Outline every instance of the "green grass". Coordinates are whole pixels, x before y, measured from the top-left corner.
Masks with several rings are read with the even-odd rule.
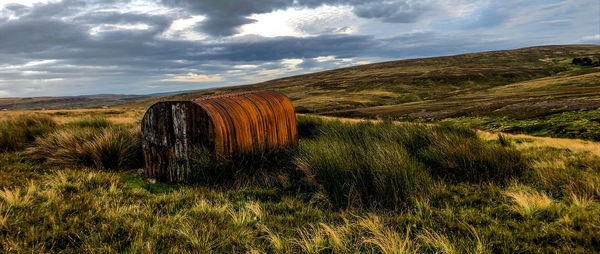
[[[81,129],[75,128],[69,128],[58,130],[42,137],[37,138],[35,144],[26,150],[33,158],[41,160],[50,165],[75,167],[79,166],[88,167],[94,167],[102,169],[113,169],[117,170],[137,168],[142,166],[141,139],[141,135],[138,129],[129,129],[118,127],[106,127],[108,128],[95,129],[85,128]]]
[[[31,138],[36,140],[25,150],[31,157],[48,165],[70,167],[92,167],[102,169],[120,170],[138,168],[143,166],[143,157],[141,149],[141,134],[139,128],[130,126],[114,124],[105,118],[91,117],[86,117],[82,119],[55,127],[53,131],[45,133],[39,133]]]
[[[21,115],[13,119],[7,120],[0,122],[0,151],[9,151],[22,150],[27,144],[35,139],[35,137],[43,134],[55,128],[56,122],[50,117],[37,114],[31,114],[27,115]]]
[[[103,117],[95,116],[90,116],[92,117],[88,117],[72,122],[71,121],[68,125],[73,128],[105,128],[110,127],[114,124],[113,123],[107,119]]]
[[[584,110],[580,111],[565,112],[542,117],[523,119],[517,119],[506,117],[471,117],[453,118],[442,120],[448,122],[459,123],[468,125],[473,128],[512,133],[522,133],[537,136],[545,136],[567,138],[576,138],[596,141],[600,141],[600,110]]]
[[[191,157],[193,162],[190,169],[189,180],[190,183],[221,187],[225,186],[230,187],[257,186],[275,186],[290,187],[297,184],[290,178],[297,178],[298,174],[293,167],[293,159],[296,151],[295,148],[265,149],[250,153],[236,154],[224,161],[218,160],[213,156],[208,149],[203,147],[195,150]]]
[[[220,184],[221,178],[208,178],[206,183],[176,185],[148,182],[140,169],[114,171],[68,164],[49,165],[33,159],[24,152],[5,152],[0,154],[0,164],[4,177],[0,178],[0,250],[7,252],[105,252],[280,253],[523,253],[591,253],[600,251],[600,158],[592,154],[547,148],[518,149],[509,138],[505,142],[480,140],[471,130],[454,126],[377,123],[349,123],[300,117],[301,137],[299,151],[291,151],[292,157],[272,157],[268,154],[245,155],[246,162],[234,161],[217,165],[209,158],[203,166],[232,170],[234,177],[241,172],[233,169],[292,173],[296,163],[319,167],[328,166],[333,176],[329,182],[315,175],[320,184],[334,186],[343,182],[380,185],[381,189],[353,188],[380,203],[375,206],[365,197],[361,205],[340,201],[344,209],[331,206],[333,198],[327,189],[302,188],[303,178],[290,177],[286,181],[246,181],[260,176],[249,174],[239,178],[241,184]],[[486,153],[502,153],[515,160],[504,165]],[[351,176],[355,171],[372,175],[362,178]],[[88,128],[99,136],[106,128]],[[275,167],[265,162],[271,160],[282,162]],[[408,198],[396,203],[393,195],[404,197]],[[56,132],[49,132],[37,138],[47,138]],[[59,125],[58,130],[68,130],[69,126]],[[418,175],[403,175],[394,173],[412,172]],[[460,154],[453,151],[463,144]],[[515,171],[505,172],[512,164]],[[343,190],[339,196],[349,196]],[[481,161],[490,163],[483,168]],[[328,145],[340,150],[326,149]],[[365,169],[383,173],[375,174]]]
[[[600,54],[600,47],[596,45],[559,45],[534,47],[511,50],[486,52],[438,57],[402,60],[370,64],[276,79],[256,84],[207,90],[167,96],[162,98],[152,98],[135,103],[136,106],[148,107],[153,103],[162,99],[193,99],[211,95],[252,90],[277,90],[291,98],[299,113],[333,114],[360,117],[371,117],[384,116],[376,107],[381,106],[399,106],[410,109],[411,114],[422,108],[445,102],[449,98],[480,92],[492,92],[494,88],[525,81],[547,78],[556,78],[555,83],[570,80],[564,76],[580,75],[597,69],[571,64],[572,58]],[[578,93],[580,97],[597,95],[597,81],[592,80],[584,85],[589,89],[573,91],[572,87],[580,87],[577,83],[567,86],[553,88],[554,93],[549,97],[560,97],[555,92]],[[401,116],[406,113],[401,110],[395,110],[385,116]],[[421,107],[412,110],[411,105],[418,102],[423,103]],[[510,103],[510,98],[502,97],[495,100]],[[352,111],[344,113],[339,111]]]
[[[519,176],[526,169],[527,164],[519,152],[511,148],[483,141],[472,130],[454,126],[437,126],[418,124],[396,124],[390,121],[375,124],[371,122],[345,123],[338,121],[323,122],[317,129],[317,138],[300,143],[300,154],[297,159],[296,164],[310,179],[316,185],[323,189],[335,207],[346,207],[353,204],[369,207],[396,208],[401,207],[417,194],[425,196],[429,193],[435,179],[453,182],[467,181],[472,182],[493,182],[502,183]],[[299,122],[315,122],[315,120],[304,117]]]

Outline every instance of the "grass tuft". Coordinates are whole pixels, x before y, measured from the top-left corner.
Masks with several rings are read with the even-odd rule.
[[[57,124],[51,117],[38,114],[29,114],[27,115],[20,115],[13,119],[0,122],[0,152],[22,150],[27,144],[31,142],[37,137],[54,129]]]
[[[360,224],[369,236],[363,240],[363,243],[377,247],[381,253],[389,254],[417,253],[419,246],[412,242],[410,238],[409,239],[410,231],[408,227],[404,236],[404,237],[396,231],[383,226],[377,217],[371,217],[361,221]]]
[[[116,170],[136,168],[141,167],[142,160],[140,136],[138,129],[108,128],[104,128],[99,131],[91,129],[66,129],[57,131],[37,139],[34,145],[27,150],[33,158],[43,160],[48,164],[58,166],[76,166],[95,167],[101,169],[109,169]]]
[[[17,207],[15,208],[24,207],[30,205],[34,194],[37,190],[37,186],[31,181],[25,192],[22,192],[20,188],[16,188],[12,190],[6,189],[0,190],[0,199],[9,207]]]
[[[95,116],[91,116],[66,124],[70,127],[77,128],[90,128],[99,129],[111,127],[114,125],[112,122],[107,119],[103,117]]]
[[[326,121],[318,126],[317,136],[300,143],[298,156],[295,161],[297,167],[304,173],[309,183],[324,191],[327,195],[334,207],[340,208],[352,206],[376,208],[380,207],[393,209],[404,207],[411,197],[427,194],[432,188],[434,181],[432,177],[455,182],[497,182],[502,183],[519,176],[527,167],[527,163],[516,149],[485,141],[479,138],[474,131],[463,127],[445,125],[435,126],[412,124],[396,124],[390,121],[379,123],[366,122],[354,123],[346,123],[339,121]]]
[[[446,235],[440,234],[434,231],[429,230],[425,230],[423,234],[419,235],[419,239],[423,241],[426,245],[431,247],[436,250],[436,253],[449,254],[453,254],[458,253],[454,245],[448,238]]]
[[[255,152],[236,154],[226,160],[217,159],[207,148],[202,147],[195,150],[192,155],[191,171],[189,178],[190,182],[204,185],[232,187],[255,186],[285,186],[291,184],[290,179],[295,173],[293,169],[293,159],[295,151],[293,148],[271,149],[265,149]]]
[[[522,187],[516,187],[516,190],[508,191],[504,194],[509,197],[515,203],[513,206],[513,210],[518,213],[525,217],[531,217],[536,213],[545,210],[549,208],[553,205],[553,199],[549,197],[544,193]]]

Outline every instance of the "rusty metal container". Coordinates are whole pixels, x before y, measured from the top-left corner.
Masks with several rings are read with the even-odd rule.
[[[191,155],[195,148],[206,147],[219,159],[226,160],[235,153],[252,152],[258,149],[279,148],[297,144],[296,118],[293,105],[288,97],[281,93],[273,91],[250,91],[252,92],[233,93],[185,101],[161,101],[151,106],[146,112],[142,120],[143,148],[145,160],[145,174],[147,178],[170,182],[185,182],[189,172]]]

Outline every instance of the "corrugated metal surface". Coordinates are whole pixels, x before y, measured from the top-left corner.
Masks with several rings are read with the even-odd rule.
[[[190,101],[167,101],[156,103],[148,109],[142,121],[143,143],[146,165],[146,177],[173,182],[184,182],[189,168],[189,156],[194,147],[206,146],[219,158],[226,159],[231,155],[237,153],[254,151],[259,149],[280,147],[297,144],[296,118],[293,105],[287,96],[281,93],[273,91],[253,91],[249,92],[222,95],[198,99]]]

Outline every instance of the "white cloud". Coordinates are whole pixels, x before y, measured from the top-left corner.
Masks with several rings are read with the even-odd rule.
[[[56,1],[38,0],[23,0],[15,1],[7,0],[9,1],[4,1],[0,2],[0,8],[2,8],[10,4],[19,4],[29,6],[31,7],[32,6],[35,4],[43,4],[51,2],[58,2],[55,0]]]
[[[281,63],[287,67],[285,68],[291,70],[295,70],[299,67],[296,66],[300,64],[304,61],[301,59],[285,59],[281,60]]]
[[[335,59],[335,56],[320,56],[315,58],[314,59],[318,62],[320,62],[331,61]]]
[[[24,64],[20,65],[0,65],[0,68],[5,69],[21,69],[25,68],[38,66],[47,64],[51,64],[56,62],[56,60],[33,60],[35,61],[30,61]]]
[[[47,74],[50,72],[44,71],[22,71],[21,74],[24,75],[28,76],[29,75],[34,75]]]
[[[438,4],[445,12],[453,17],[465,17],[473,14],[482,3],[481,1],[467,0],[438,0]]]
[[[303,59],[284,59],[279,62],[285,67],[280,68],[270,69],[269,69],[258,71],[258,75],[262,76],[266,76],[266,78],[273,78],[289,73],[301,70],[301,68],[297,66],[305,61],[301,60]],[[249,80],[253,80],[255,78],[250,77],[245,79]]]
[[[161,81],[185,82],[210,82],[221,81],[222,77],[218,75],[209,76],[209,75],[196,74],[189,72],[191,73],[188,73],[183,75],[179,75],[169,74],[169,78],[163,79]]]
[[[600,42],[600,34],[595,34],[597,35],[588,36],[584,36],[582,39],[582,41],[587,42]]]
[[[194,27],[200,22],[206,19],[206,17],[201,15],[194,15],[187,18],[178,19],[172,22],[171,26],[162,34],[162,37],[170,39],[189,40],[202,40],[207,38],[206,35],[194,31]]]
[[[108,24],[104,24],[94,27],[89,30],[90,35],[97,35],[98,33],[114,31],[127,30],[147,30],[151,27],[149,25],[142,23],[137,23],[139,24],[124,25]]]
[[[354,7],[347,5],[291,8],[266,13],[251,15],[253,9],[234,17],[241,10],[229,8],[218,1],[169,1],[197,3],[198,12],[184,6],[164,6],[165,1],[143,0],[111,1],[86,0],[66,1],[62,4],[44,7],[45,0],[0,0],[0,89],[3,96],[65,95],[100,93],[119,93],[125,89],[139,93],[148,93],[192,89],[201,86],[217,86],[256,82],[285,76],[367,63],[400,59],[522,47],[547,44],[600,43],[598,31],[599,0],[556,1],[532,0],[528,1],[516,0],[497,1],[487,0],[413,0],[350,1]],[[413,21],[402,23],[385,22],[387,7],[399,2],[419,3]],[[242,26],[238,35],[215,36],[201,32],[203,24],[211,19],[226,28],[228,20],[241,25],[248,17],[257,21]],[[355,15],[357,5],[385,8],[365,8],[378,13]],[[32,8],[1,9],[9,3],[24,4]],[[93,19],[102,13],[113,13],[112,19]],[[108,31],[126,31],[105,36],[90,36]],[[467,24],[487,21],[492,25],[476,27]],[[267,12],[278,8],[267,8],[253,12]],[[205,12],[220,7],[224,12]],[[126,22],[127,16],[140,18]],[[404,13],[401,7],[393,13]],[[240,24],[233,18],[243,18]],[[74,2],[87,2],[76,6]],[[36,89],[24,89],[31,86]]]
[[[249,35],[258,35],[267,37],[286,36],[304,37],[323,33],[338,34],[351,34],[356,31],[352,26],[358,19],[352,12],[351,8],[347,6],[323,6],[314,9],[302,8],[291,8],[284,10],[278,10],[270,13],[258,14],[252,14],[249,18],[257,21],[253,23],[244,25],[240,28],[241,33],[238,36]]]
[[[258,65],[244,64],[246,65],[234,65],[233,68],[240,69],[253,69],[258,67]]]

